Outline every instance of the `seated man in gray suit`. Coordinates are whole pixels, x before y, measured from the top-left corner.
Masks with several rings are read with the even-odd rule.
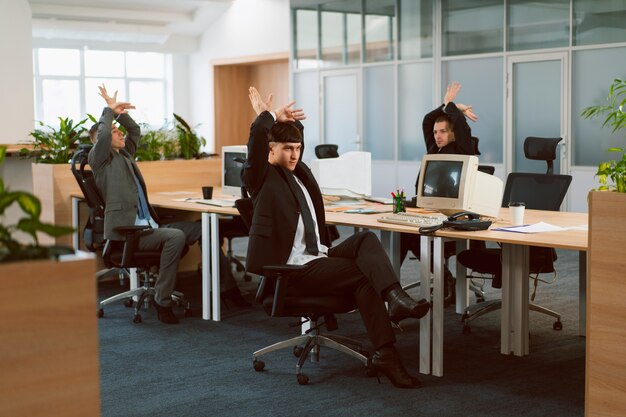
[[[107,104],[98,123],[90,129],[90,136],[94,145],[89,154],[89,163],[93,171],[95,180],[105,202],[105,238],[112,240],[124,240],[123,236],[114,231],[115,227],[131,225],[148,225],[152,227],[143,233],[139,242],[139,250],[161,250],[161,259],[159,269],[159,275],[155,284],[155,305],[159,319],[164,323],[175,324],[179,322],[171,309],[171,295],[174,289],[179,261],[185,245],[192,245],[201,239],[201,225],[197,222],[179,222],[160,227],[158,217],[148,201],[146,185],[133,157],[137,149],[140,137],[140,128],[128,114],[128,110],[135,108],[129,102],[117,102],[117,92],[110,98],[104,85],[99,87],[100,93]],[[228,295],[238,305],[236,300],[243,301],[229,267],[222,269],[222,295]],[[126,137],[113,123],[114,119],[128,131]],[[235,291],[239,297],[234,296]]]

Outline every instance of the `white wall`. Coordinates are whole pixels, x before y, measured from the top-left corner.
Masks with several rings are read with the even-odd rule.
[[[214,151],[214,100],[213,77],[211,64],[212,60],[276,53],[283,53],[290,50],[290,9],[288,0],[236,0],[229,8],[203,35],[199,52],[191,55],[189,76],[190,80],[190,99],[193,124],[201,124],[196,130],[207,139],[209,153]],[[232,94],[247,94],[247,91],[233,91]]]
[[[28,134],[34,127],[34,108],[32,66],[32,36],[31,9],[27,0],[0,0],[0,53],[3,63],[0,67],[0,112],[4,121],[0,138],[0,143],[15,144],[29,138]]]

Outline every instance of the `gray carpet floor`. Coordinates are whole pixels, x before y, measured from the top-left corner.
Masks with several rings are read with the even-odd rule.
[[[499,311],[473,321],[471,334],[463,334],[459,315],[449,306],[445,312],[444,353],[444,377],[422,376],[423,388],[416,390],[395,389],[383,376],[380,382],[367,376],[361,363],[343,354],[323,349],[320,363],[306,363],[305,370],[311,381],[306,387],[297,384],[295,374],[296,359],[290,349],[266,355],[266,371],[257,374],[252,367],[252,352],[264,346],[296,335],[299,329],[288,326],[294,320],[269,318],[257,304],[244,310],[222,304],[223,320],[219,322],[201,320],[200,278],[195,274],[180,274],[178,286],[193,303],[193,318],[182,318],[182,310],[177,310],[181,323],[173,327],[158,322],[154,309],[144,311],[142,324],[132,324],[132,312],[120,303],[107,307],[105,317],[99,320],[102,416],[287,416],[310,415],[339,416],[533,416],[570,417],[584,415],[584,381],[585,339],[578,336],[578,253],[561,251],[557,262],[558,276],[554,284],[540,284],[535,302],[557,310],[562,314],[563,330],[554,332],[551,318],[530,312],[530,355],[523,358],[499,354]],[[410,373],[418,374],[419,323],[415,320],[405,320],[402,332],[397,332],[398,348]],[[357,313],[338,316],[340,334],[356,338],[369,348],[364,328]],[[403,284],[417,279],[418,260],[407,259],[402,267]],[[104,297],[121,291],[116,280],[99,283],[99,296]],[[256,282],[245,282],[238,273],[238,281],[247,299],[253,301]],[[487,299],[498,299],[501,294],[486,283]],[[237,244],[236,252],[245,253],[245,241]]]

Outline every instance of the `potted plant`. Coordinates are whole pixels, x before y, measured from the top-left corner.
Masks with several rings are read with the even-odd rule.
[[[175,138],[173,138],[171,130],[164,126],[162,128],[155,130],[148,130],[149,125],[145,124],[142,124],[142,132],[146,131],[142,136],[139,146],[135,154],[135,159],[138,161],[155,161],[165,159],[173,159],[176,155],[176,145]]]
[[[40,221],[41,209],[40,200],[32,194],[24,191],[13,191],[4,186],[4,179],[0,176],[0,218],[4,215],[7,208],[17,203],[25,216],[19,219],[16,224],[0,224],[0,263],[13,261],[38,259],[54,257],[62,254],[73,253],[72,249],[65,247],[48,247],[39,245],[38,231],[53,237],[65,235],[73,231],[72,227],[57,226]],[[28,244],[22,243],[16,239],[15,234],[20,231],[32,239],[32,243]],[[0,147],[0,167],[4,162],[6,151],[6,147]]]
[[[608,104],[587,107],[582,113],[583,118],[593,118],[599,115],[606,115],[603,126],[610,125],[613,133],[626,127],[626,114],[623,109],[626,105],[626,81],[616,77],[610,87],[607,99]],[[622,157],[600,163],[596,175],[598,177],[600,185],[599,190],[605,190],[614,189],[618,192],[622,193],[626,193],[626,148],[612,147],[607,151],[621,154]],[[612,185],[607,182],[609,178],[613,181]]]
[[[59,128],[57,129],[42,122],[37,122],[42,128],[35,129],[30,135],[34,138],[33,147],[33,151],[22,149],[21,154],[34,155],[37,163],[69,163],[74,151],[77,147],[82,134],[86,131],[86,127],[84,126],[88,119],[84,119],[76,123],[68,117],[65,118],[59,117]]]
[[[206,144],[206,140],[204,137],[198,136],[185,120],[175,113],[173,115],[175,119],[175,128],[177,133],[179,152],[180,156],[184,159],[198,159],[200,156],[200,148]]]

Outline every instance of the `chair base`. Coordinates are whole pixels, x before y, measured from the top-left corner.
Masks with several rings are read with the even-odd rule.
[[[346,354],[362,362],[369,371],[371,361],[369,357],[369,353],[363,349],[361,343],[355,340],[341,336],[322,334],[318,332],[311,332],[314,334],[308,334],[302,335],[286,340],[279,342],[258,350],[253,353],[253,366],[256,371],[262,371],[265,367],[265,363],[259,358],[266,354],[287,348],[293,347],[294,355],[299,358],[296,367],[296,374],[297,380],[300,385],[304,385],[308,384],[308,377],[301,371],[308,357],[310,357],[312,362],[319,362],[320,347],[324,346]]]
[[[104,315],[104,306],[120,300],[124,300],[124,305],[129,308],[135,306],[133,318],[133,323],[142,323],[142,318],[140,311],[144,304],[148,307],[149,303],[154,300],[155,290],[150,281],[149,277],[145,276],[143,286],[114,295],[99,302],[99,309],[96,315],[101,319]],[[186,300],[184,294],[176,290],[172,294],[172,300],[176,305],[185,307],[185,317],[191,317],[191,309],[190,302]],[[124,271],[120,270],[121,275]]]
[[[480,317],[490,312],[501,309],[502,305],[502,300],[494,300],[475,306],[467,307],[462,317],[463,327],[463,333],[470,333],[471,329],[469,323],[475,319]],[[537,305],[533,303],[529,303],[529,310],[538,312],[555,318],[556,320],[553,324],[553,330],[562,330],[561,315],[555,311],[542,306]]]

